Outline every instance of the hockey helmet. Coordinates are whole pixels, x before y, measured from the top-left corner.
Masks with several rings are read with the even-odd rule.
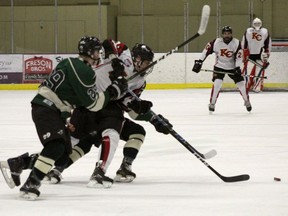
[[[146,67],[152,62],[154,57],[154,53],[150,47],[145,44],[140,44],[136,43],[131,52],[135,70],[138,71],[145,70]],[[149,67],[149,69],[145,71],[146,72],[142,74],[142,76],[146,75],[152,72],[153,68],[154,67]]]
[[[132,56],[133,60],[138,57],[142,58],[141,59],[141,61],[145,61],[146,60],[152,62],[154,57],[154,53],[150,47],[144,44],[139,44],[137,43],[132,49]]]
[[[93,36],[85,36],[81,38],[78,44],[78,50],[80,55],[88,56],[91,57],[91,54],[92,56],[97,49],[98,51],[102,49],[102,45],[99,39]]]
[[[229,26],[224,26],[222,29],[222,36],[224,43],[228,44],[232,39],[232,28]],[[231,33],[229,34],[225,34],[226,32]]]
[[[222,29],[222,34],[225,32],[230,32],[232,35],[232,28],[229,26],[224,26]]]
[[[255,18],[252,22],[253,29],[254,27],[257,31],[258,30],[262,27],[262,23],[261,19],[257,18]]]

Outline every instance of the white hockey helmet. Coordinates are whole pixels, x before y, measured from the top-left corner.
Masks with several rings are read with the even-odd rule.
[[[261,28],[262,24],[262,23],[261,19],[257,18],[255,18],[252,22],[252,26],[257,30],[259,30]]]

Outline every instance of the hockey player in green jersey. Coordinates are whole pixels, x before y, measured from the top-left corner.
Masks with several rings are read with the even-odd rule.
[[[99,61],[100,57],[99,51],[102,49],[102,44],[98,38],[90,36],[85,36],[80,39],[78,46],[79,58],[67,58],[60,62],[46,80],[40,86],[37,95],[31,100],[32,108],[32,118],[35,124],[38,136],[43,146],[43,148],[38,157],[27,180],[20,189],[20,198],[31,200],[35,200],[40,194],[39,188],[44,177],[51,169],[56,161],[64,155],[71,153],[71,148],[70,137],[65,125],[72,109],[81,106],[95,113],[105,107],[110,100],[116,100],[127,91],[127,81],[122,77],[118,77],[111,82],[113,83],[102,92],[98,92],[96,86],[96,78],[95,73],[91,67],[94,63]],[[14,168],[7,160],[7,164],[12,174]],[[3,163],[1,169],[3,172]],[[17,170],[19,167],[15,167]],[[17,163],[12,164],[17,165]]]

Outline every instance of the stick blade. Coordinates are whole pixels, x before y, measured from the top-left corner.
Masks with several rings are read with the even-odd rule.
[[[212,150],[204,154],[203,155],[205,159],[209,159],[217,155],[217,151],[213,149]]]
[[[202,9],[201,21],[200,24],[198,32],[199,36],[200,35],[204,34],[206,30],[206,28],[208,24],[210,13],[210,6],[208,5],[204,5]]]
[[[227,177],[222,176],[221,179],[225,182],[230,183],[242,181],[246,181],[250,179],[250,176],[248,174],[244,174],[242,175]]]

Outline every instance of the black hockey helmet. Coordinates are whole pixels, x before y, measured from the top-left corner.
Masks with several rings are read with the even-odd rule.
[[[145,61],[146,60],[152,62],[154,57],[154,53],[150,47],[145,44],[140,44],[136,43],[134,47],[133,47],[131,52],[133,60],[133,61],[138,57],[142,58],[141,59],[141,61]]]
[[[99,39],[93,36],[85,36],[81,38],[78,44],[78,50],[80,55],[91,56],[97,49],[98,51],[102,49],[102,45]]]
[[[222,29],[222,34],[225,32],[230,32],[232,35],[232,28],[229,26],[224,26]]]
[[[150,68],[146,70],[145,69],[153,60],[154,56],[154,53],[150,47],[145,44],[140,44],[136,43],[131,52],[135,71],[140,71],[144,69],[145,70],[146,71],[142,73],[141,76],[145,76],[152,72],[153,68],[154,67],[148,67]]]

